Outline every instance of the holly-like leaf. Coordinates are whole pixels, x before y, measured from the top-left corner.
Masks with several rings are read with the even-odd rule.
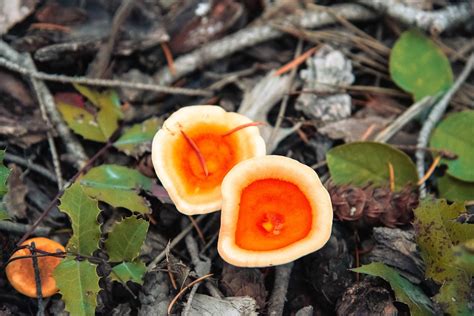
[[[438,179],[438,186],[440,197],[445,198],[451,201],[467,201],[474,200],[474,182],[468,182],[462,181],[450,176],[450,175],[446,174],[446,175]]]
[[[440,303],[445,311],[455,315],[461,315],[468,311],[469,291],[469,286],[470,278],[469,273],[460,267],[453,264],[455,260],[455,246],[474,238],[474,225],[458,222],[457,219],[460,215],[466,212],[464,205],[460,203],[454,203],[449,206],[445,200],[438,200],[430,201],[426,200],[421,202],[420,206],[414,210],[416,227],[416,239],[426,266],[426,276],[441,284],[440,292],[435,296],[435,300]]]
[[[162,120],[158,118],[152,118],[140,123],[134,125],[126,130],[123,134],[114,144],[116,148],[124,152],[125,154],[137,157],[150,150],[152,140],[156,132],[162,124]]]
[[[143,284],[143,277],[146,272],[146,267],[144,263],[140,261],[135,262],[123,262],[120,264],[113,267],[111,275],[112,280],[123,283],[130,281],[134,282],[141,285]]]
[[[105,247],[109,256],[109,260],[112,262],[129,261],[134,261],[138,256],[142,245],[146,237],[149,225],[149,223],[145,220],[133,216],[126,218],[114,225],[113,229],[108,235],[108,237],[105,243]]]
[[[447,89],[452,85],[453,79],[452,70],[448,59],[439,47],[430,39],[418,30],[412,29],[403,33],[397,41],[392,49],[390,56],[389,65],[390,74],[394,82],[404,90],[413,94],[416,101],[420,100],[426,96],[432,96]]]
[[[355,272],[363,273],[382,278],[389,283],[395,294],[397,300],[409,306],[411,315],[415,316],[424,315],[432,315],[433,311],[432,304],[429,298],[422,292],[420,288],[413,284],[403,277],[394,269],[385,265],[384,263],[377,262],[366,265],[351,270]]]
[[[457,158],[452,160],[444,159],[440,161],[448,166],[447,173],[453,177],[466,182],[474,182],[474,110],[455,113],[450,115],[441,122],[434,131],[430,140],[430,146],[439,149],[447,150],[457,155]]]
[[[77,261],[69,258],[62,261],[56,268],[53,274],[58,288],[65,303],[65,310],[69,312],[72,315],[83,316],[95,315],[95,310],[97,306],[97,296],[100,290],[99,283],[99,277],[96,271],[96,266],[86,261]]]
[[[103,92],[99,92],[80,85],[74,85],[76,89],[90,101],[97,109],[97,113],[93,114],[85,109],[58,99],[57,104],[58,108],[69,127],[76,133],[87,139],[100,142],[104,142],[108,140],[113,133],[118,129],[118,122],[123,116],[120,106],[120,101],[116,92],[111,90],[107,90]]]
[[[393,166],[395,181],[395,189],[399,190],[408,184],[415,184],[417,181],[416,167],[409,157],[404,153],[397,149],[385,144],[373,142],[357,142],[335,147],[327,152],[327,160],[332,180],[336,184],[352,184],[358,186],[362,186],[371,183],[378,186],[388,185],[390,180],[389,162]]]
[[[81,184],[88,195],[116,207],[124,207],[134,212],[147,213],[150,211],[149,204],[144,198],[139,195],[140,190],[150,191],[152,183],[151,179],[146,177],[136,170],[117,165],[104,164],[100,166],[93,168],[79,180]]]
[[[75,183],[67,189],[61,199],[60,210],[68,215],[71,221],[73,234],[68,243],[67,248],[70,251],[84,255],[92,255],[94,251],[98,249],[100,236],[101,232],[97,218],[100,212],[97,201],[90,198],[79,184]]]

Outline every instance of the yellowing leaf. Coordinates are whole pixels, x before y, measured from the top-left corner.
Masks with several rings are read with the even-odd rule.
[[[385,144],[373,142],[355,142],[333,148],[327,152],[327,160],[332,180],[335,184],[352,184],[358,186],[362,186],[370,183],[380,186],[388,185],[390,179],[388,162],[393,166],[395,179],[395,187],[397,191],[410,183],[415,185],[417,178],[416,167],[409,157],[404,153],[397,149]]]
[[[429,315],[433,314],[432,304],[429,298],[416,286],[403,277],[394,269],[385,265],[384,263],[377,262],[366,265],[351,270],[355,272],[363,273],[383,278],[385,281],[389,282],[391,287],[395,293],[396,300],[408,305],[410,309],[411,315],[416,316]]]
[[[123,116],[120,105],[120,101],[116,92],[112,90],[107,90],[103,92],[99,92],[80,85],[74,85],[76,89],[90,101],[98,109],[95,115],[82,108],[62,102],[57,103],[58,108],[69,127],[76,133],[87,139],[102,142],[106,142],[118,128],[118,122]]]
[[[415,218],[417,241],[422,256],[426,266],[425,275],[441,284],[440,292],[435,296],[435,300],[440,303],[444,310],[454,315],[459,315],[468,314],[469,309],[468,305],[470,288],[469,283],[471,279],[469,273],[453,263],[455,260],[455,246],[474,238],[474,225],[465,223],[461,223],[457,221],[458,216],[466,211],[464,205],[460,203],[456,203],[448,205],[445,200],[440,200],[428,201],[426,200],[421,202],[420,206],[414,210]]]
[[[437,126],[432,135],[430,141],[430,147],[447,150],[457,155],[457,158],[452,160],[444,159],[440,161],[448,166],[447,173],[451,176],[463,181],[470,182],[474,182],[474,110],[455,113],[450,115],[446,118]]]
[[[105,242],[105,247],[109,256],[109,260],[112,262],[129,261],[133,261],[138,257],[141,247],[144,242],[148,229],[149,223],[145,220],[133,216],[126,218],[114,225],[112,231],[108,234],[108,238]]]
[[[100,212],[97,201],[90,198],[79,184],[75,183],[68,188],[60,200],[61,202],[59,207],[61,211],[69,215],[72,227],[73,234],[67,245],[67,249],[72,252],[91,256],[95,250],[99,248],[100,230],[99,223],[97,222],[97,218]]]
[[[143,284],[143,277],[146,271],[146,267],[143,262],[139,261],[137,262],[124,262],[120,264],[113,267],[111,275],[111,279],[118,282],[125,283],[131,281],[141,285]]]
[[[81,184],[88,195],[97,199],[105,202],[115,207],[123,207],[135,212],[146,213],[150,212],[149,203],[138,194],[142,190],[151,191],[151,179],[146,177],[137,171],[129,168],[117,165],[109,165],[105,164],[98,167],[93,168],[79,180]]]
[[[440,48],[430,39],[418,30],[412,29],[403,33],[397,41],[392,49],[390,56],[389,65],[390,74],[394,82],[404,90],[412,93],[416,101],[420,100],[424,97],[429,95],[433,96],[447,89],[452,85],[453,79],[453,75],[449,61]]]
[[[156,132],[162,124],[162,120],[157,118],[152,118],[140,123],[134,125],[126,130],[122,135],[114,144],[116,148],[124,152],[125,154],[137,157],[141,155],[145,152],[150,151],[151,147],[151,143],[154,136]]]
[[[96,271],[97,266],[85,261],[78,261],[69,258],[62,261],[56,268],[53,274],[58,288],[59,288],[62,298],[65,303],[65,310],[75,316],[86,316],[95,315],[95,311],[97,304],[97,296],[99,292],[99,278]]]
[[[72,105],[61,102],[57,102],[57,107],[59,111],[62,115],[68,126],[76,133],[80,135],[86,139],[101,142],[105,142],[107,139],[100,128],[93,114],[82,108]]]

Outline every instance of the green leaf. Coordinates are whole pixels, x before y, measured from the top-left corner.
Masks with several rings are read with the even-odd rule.
[[[5,220],[10,218],[6,210],[2,209],[0,209],[0,220]]]
[[[0,199],[7,191],[7,180],[11,170],[4,166],[3,162],[5,153],[5,150],[0,150]]]
[[[137,157],[141,155],[145,152],[150,151],[151,145],[152,140],[156,132],[162,124],[162,120],[158,118],[152,118],[140,123],[134,125],[126,130],[123,134],[114,144],[116,148],[124,152],[125,154]]]
[[[467,182],[459,180],[446,174],[446,175],[438,179],[438,186],[440,197],[445,198],[451,201],[467,201],[474,200],[474,182]]]
[[[108,235],[108,237],[105,243],[105,247],[109,256],[109,260],[112,262],[131,261],[138,257],[142,245],[146,237],[149,225],[149,223],[145,220],[132,216],[124,219],[115,225],[112,230]]]
[[[61,202],[59,207],[61,211],[69,215],[71,222],[73,234],[67,245],[68,250],[77,253],[84,255],[92,255],[94,251],[98,249],[100,236],[101,232],[97,218],[100,212],[97,201],[90,198],[79,184],[75,183],[68,188],[60,200]]]
[[[439,293],[435,296],[435,300],[440,303],[444,310],[454,315],[463,315],[468,309],[470,276],[468,272],[453,264],[455,260],[455,246],[474,238],[474,225],[458,222],[457,219],[460,215],[466,212],[464,205],[460,203],[454,203],[449,206],[445,200],[426,200],[421,202],[420,206],[414,210],[417,243],[426,266],[425,275],[442,285]]]
[[[81,184],[88,195],[116,207],[124,207],[134,212],[147,213],[150,211],[148,202],[138,194],[140,190],[150,191],[152,182],[150,178],[146,177],[136,170],[117,165],[110,165],[106,164],[93,168],[79,180]]]
[[[400,275],[396,270],[380,262],[375,262],[351,270],[355,272],[368,274],[374,276],[380,277],[389,282],[391,287],[395,293],[396,300],[406,304],[410,309],[411,315],[415,316],[422,315],[432,315],[433,313],[431,301],[419,288]]]
[[[443,52],[434,42],[419,31],[414,28],[403,33],[397,41],[392,49],[390,56],[389,65],[390,74],[394,82],[404,90],[413,94],[416,101],[420,100],[426,96],[432,96],[447,89],[452,85],[453,79],[452,70],[449,61]]]
[[[144,263],[140,261],[136,262],[124,262],[120,264],[113,267],[111,277],[113,281],[117,281],[123,283],[130,281],[134,282],[141,285],[143,284],[143,277],[146,272],[146,267]]]
[[[395,176],[395,187],[397,191],[409,183],[414,184],[417,182],[417,175],[415,165],[407,155],[399,150],[385,144],[373,142],[355,142],[348,144],[338,146],[328,151],[327,158],[328,165],[333,182],[337,184],[352,184],[358,186],[362,186],[371,183],[378,186],[388,185],[390,180],[389,169],[388,163],[392,164]]]
[[[103,142],[107,141],[107,139],[100,128],[93,114],[82,108],[62,102],[58,102],[57,107],[59,111],[62,115],[68,126],[76,133],[80,135],[86,139],[95,141],[99,142]]]
[[[95,311],[97,304],[97,296],[100,290],[99,285],[99,278],[96,271],[96,266],[86,261],[77,261],[73,259],[65,259],[57,266],[53,274],[65,305],[65,310],[67,311],[72,315],[78,316],[83,315],[95,315]]]
[[[472,278],[474,275],[474,239],[470,239],[464,243],[455,247],[454,252],[454,264],[470,274]]]
[[[123,116],[121,110],[119,97],[115,91],[109,90],[102,92],[92,90],[84,86],[74,85],[76,89],[90,101],[98,110],[96,114],[91,113],[84,109],[61,101],[56,104],[68,126],[76,133],[87,139],[100,142],[104,142],[108,140],[113,133],[118,129],[118,122]]]
[[[440,161],[448,166],[447,173],[452,176],[460,180],[474,183],[474,110],[455,113],[450,115],[439,124],[434,131],[430,140],[430,146],[437,149],[447,150],[457,155],[457,159],[452,160],[444,159]]]

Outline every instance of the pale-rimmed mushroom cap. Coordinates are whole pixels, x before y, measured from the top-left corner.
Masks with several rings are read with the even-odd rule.
[[[242,162],[235,166],[225,177],[221,186],[223,199],[218,246],[218,251],[224,260],[233,265],[243,267],[263,267],[288,263],[323,247],[330,237],[332,225],[333,213],[330,197],[315,171],[309,167],[293,159],[282,156],[267,156],[253,158]]]
[[[188,215],[201,214],[216,211],[221,208],[221,193],[220,186],[223,178],[232,167],[242,161],[253,157],[265,155],[265,143],[256,126],[250,126],[231,132],[237,127],[253,123],[248,117],[232,112],[227,112],[219,106],[203,105],[195,105],[181,108],[170,116],[163,124],[162,128],[155,135],[152,146],[152,161],[157,175],[167,192],[179,211]],[[197,147],[199,155],[196,151],[191,142]]]

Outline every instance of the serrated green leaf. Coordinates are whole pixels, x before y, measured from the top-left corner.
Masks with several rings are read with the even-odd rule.
[[[57,266],[53,274],[58,288],[65,303],[65,310],[75,316],[86,316],[95,315],[95,310],[97,306],[97,296],[100,290],[99,283],[99,277],[96,271],[96,266],[86,261],[77,261],[73,259],[65,259]]]
[[[57,107],[59,111],[62,115],[68,126],[76,133],[80,135],[86,139],[95,141],[99,142],[103,142],[107,141],[107,139],[100,128],[93,114],[82,108],[72,105],[67,104],[62,102],[58,102]]]
[[[452,70],[448,59],[439,47],[430,39],[418,30],[412,29],[403,33],[397,41],[392,49],[390,56],[389,65],[390,74],[394,82],[404,90],[413,94],[416,101],[421,100],[424,96],[434,95],[447,89],[452,85],[453,79]]]
[[[94,251],[99,248],[100,230],[99,224],[97,218],[100,212],[97,201],[90,198],[79,184],[73,183],[65,192],[61,199],[60,210],[68,215],[71,221],[73,234],[67,245],[67,250],[84,255],[92,255]]]
[[[378,186],[388,185],[390,180],[389,167],[388,162],[392,164],[395,176],[395,189],[398,190],[409,184],[415,184],[417,181],[416,167],[409,157],[404,153],[397,149],[385,144],[373,142],[355,142],[333,148],[329,150],[326,157],[332,180],[335,184],[352,184],[358,186],[362,186],[371,183]]]
[[[150,191],[152,182],[150,178],[146,177],[136,170],[121,166],[115,165],[109,165],[105,164],[98,167],[93,168],[79,180],[81,184],[88,195],[97,199],[105,202],[115,207],[124,207],[134,212],[147,213],[150,211],[148,202],[138,194],[140,190],[145,190]]]
[[[448,166],[447,173],[452,176],[460,180],[474,183],[474,111],[470,110],[451,114],[446,118],[437,126],[432,135],[430,141],[430,147],[447,150],[457,155],[457,159],[449,160],[445,158],[440,161]]]
[[[115,147],[120,150],[129,155],[136,157],[141,155],[145,152],[150,150],[151,146],[151,142],[156,132],[162,124],[162,120],[158,118],[152,118],[140,123],[134,125],[126,130],[123,134],[114,144]]]
[[[134,282],[141,285],[143,284],[143,277],[146,272],[146,267],[144,263],[140,261],[136,262],[124,262],[120,264],[113,267],[111,275],[112,280],[123,283],[130,281]]]
[[[138,256],[142,245],[146,237],[149,225],[149,223],[145,220],[133,216],[126,218],[114,225],[113,229],[108,235],[108,237],[105,243],[105,247],[109,256],[109,260],[112,262],[129,261],[134,261]]]
[[[0,150],[0,199],[7,191],[7,180],[10,173],[10,169],[7,168],[3,163],[5,152],[5,150]]]
[[[430,201],[426,200],[421,202],[420,206],[414,210],[417,243],[426,266],[425,275],[442,285],[439,293],[435,296],[435,300],[442,305],[444,310],[455,315],[463,315],[468,309],[470,276],[468,272],[453,264],[455,260],[455,246],[474,238],[474,225],[463,223],[457,221],[458,216],[466,212],[464,205],[460,203],[454,203],[449,206],[445,200],[438,200]]]
[[[445,198],[451,201],[467,201],[474,200],[474,182],[467,182],[459,180],[446,174],[446,175],[438,179],[438,186],[440,197]]]
[[[350,270],[355,272],[368,274],[374,276],[380,277],[389,282],[391,287],[395,293],[396,300],[408,305],[410,309],[411,315],[415,316],[424,315],[432,315],[433,313],[432,304],[430,300],[420,289],[420,288],[413,284],[403,277],[394,269],[380,262],[376,262]]]

